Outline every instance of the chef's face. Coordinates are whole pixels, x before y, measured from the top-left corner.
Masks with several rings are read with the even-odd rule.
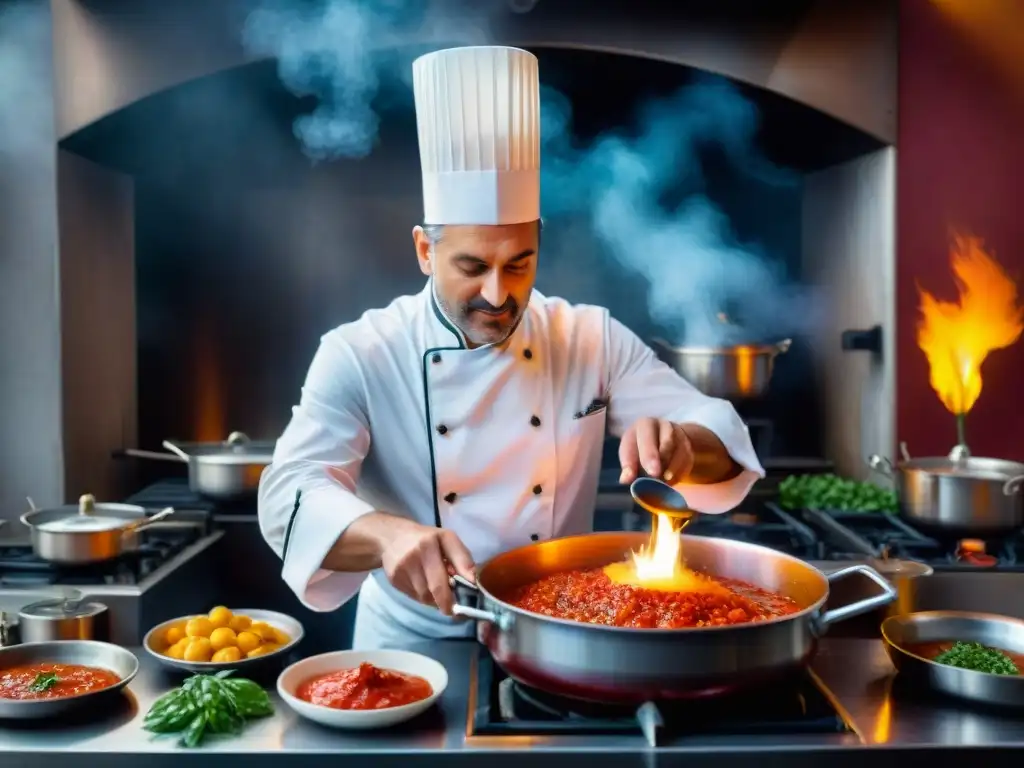
[[[442,228],[439,239],[435,230],[428,232],[421,227],[414,228],[413,233],[420,267],[424,274],[433,276],[437,298],[448,318],[458,326],[472,346],[500,343],[511,334],[526,308],[535,281],[539,238],[539,221],[511,225],[449,225]]]

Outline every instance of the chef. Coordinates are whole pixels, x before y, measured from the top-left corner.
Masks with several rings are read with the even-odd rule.
[[[259,517],[263,535],[283,560],[282,577],[308,608],[331,612],[359,593],[354,645],[359,650],[427,639],[470,636],[472,623],[453,619],[447,566],[473,580],[475,565],[514,547],[591,530],[605,435],[620,437],[621,483],[630,483],[641,471],[679,485],[694,508],[714,514],[736,506],[763,473],[744,425],[729,403],[704,396],[654,356],[651,350],[603,308],[571,304],[533,290],[540,248],[538,59],[526,51],[504,47],[466,47],[433,52],[414,61],[413,71],[423,190],[424,224],[413,229],[416,258],[427,282],[419,294],[401,297],[323,335],[291,419],[259,484]]]

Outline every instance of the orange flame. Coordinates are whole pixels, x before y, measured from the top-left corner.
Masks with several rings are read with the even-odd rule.
[[[981,365],[991,351],[1007,347],[1017,341],[1024,329],[1024,311],[1017,303],[1017,288],[999,264],[984,250],[982,242],[976,237],[954,235],[950,253],[951,264],[960,296],[958,302],[941,301],[919,286],[921,318],[918,325],[917,342],[930,364],[930,383],[944,405],[952,414],[960,416],[970,411],[980,395],[982,388]]]
[[[722,592],[725,588],[686,567],[682,552],[682,530],[689,521],[650,510],[654,517],[651,538],[647,547],[632,553],[627,561],[610,564],[603,569],[611,582],[642,587],[653,590],[673,592]]]
[[[196,407],[193,439],[203,442],[220,442],[227,437],[225,398],[222,358],[218,353],[217,340],[208,329],[212,326],[203,322],[198,328],[194,340],[196,375],[195,387]]]

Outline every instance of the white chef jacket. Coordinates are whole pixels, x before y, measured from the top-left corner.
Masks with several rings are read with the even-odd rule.
[[[321,612],[337,609],[362,589],[357,613],[356,648],[422,638],[466,637],[472,633],[472,622],[455,621],[395,590],[380,569],[371,575],[322,570],[322,560],[350,523],[375,509],[455,531],[479,564],[504,551],[538,541],[591,531],[605,434],[619,436],[640,417],[652,417],[703,425],[717,435],[744,472],[721,484],[680,486],[693,508],[720,513],[737,505],[763,473],[746,428],[729,402],[705,396],[658,359],[639,338],[598,306],[576,305],[534,291],[519,326],[504,344],[469,349],[462,334],[440,309],[430,281],[421,293],[397,299],[325,334],[311,365],[298,404],[260,481],[258,507],[262,534],[283,560],[282,577],[307,607]]]

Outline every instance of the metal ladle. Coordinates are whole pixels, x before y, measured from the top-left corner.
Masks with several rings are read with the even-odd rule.
[[[651,477],[639,477],[633,481],[630,487],[630,492],[635,502],[649,512],[656,515],[661,514],[680,519],[690,519],[696,512],[688,504],[684,496],[677,490],[661,480]]]

